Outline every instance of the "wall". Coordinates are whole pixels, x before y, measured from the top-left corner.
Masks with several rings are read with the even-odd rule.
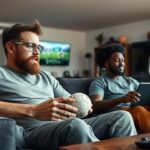
[[[116,38],[117,38],[121,35],[127,35],[129,40],[129,43],[134,42],[140,41],[144,41],[147,40],[146,34],[147,36],[148,31],[150,31],[150,20],[143,20],[145,21],[136,22],[128,24],[120,25],[107,28],[104,28],[96,30],[91,31],[86,33],[86,48],[88,52],[94,53],[94,49],[97,45],[95,38],[96,37],[101,33],[105,34],[104,35],[104,39],[107,40],[112,36]],[[93,63],[92,72],[94,69],[94,63],[92,62]]]
[[[69,66],[42,66],[42,69],[51,72],[56,72],[57,74],[57,76],[62,76],[62,72],[65,70],[69,70],[72,76],[75,72],[79,71],[81,74],[83,70],[87,68],[86,60],[84,57],[85,51],[86,53],[85,44],[85,33],[83,32],[77,32],[69,30],[62,30],[50,28],[45,28],[44,26],[43,30],[43,34],[40,38],[41,40],[56,41],[62,42],[66,42],[71,44],[71,51],[70,62]],[[2,65],[6,63],[6,61],[3,50],[2,45],[0,45],[0,65]]]
[[[62,72],[65,70],[69,70],[72,76],[75,72],[79,71],[80,73],[80,75],[85,68],[86,70],[86,61],[84,57],[85,51],[86,53],[85,44],[85,34],[84,32],[80,32],[68,30],[62,30],[50,28],[44,28],[43,37],[42,35],[40,39],[45,40],[53,41],[66,42],[71,44],[71,50],[70,65],[68,66],[42,66],[43,69],[52,72],[57,72],[58,76],[62,76]]]
[[[143,41],[147,39],[146,36],[147,32],[150,31],[150,20],[143,20],[145,21],[135,22],[133,23],[116,26],[91,31],[84,33],[85,32],[80,32],[68,30],[64,30],[51,28],[43,28],[43,36],[41,36],[41,39],[44,40],[56,41],[65,42],[69,42],[71,45],[71,52],[70,65],[68,66],[63,67],[49,66],[42,66],[42,69],[46,70],[50,72],[57,72],[57,76],[62,76],[62,72],[65,70],[69,70],[73,76],[74,71],[78,71],[81,73],[83,70],[88,68],[87,60],[85,60],[84,56],[86,52],[89,52],[93,54],[94,50],[94,48],[97,44],[95,38],[97,35],[103,32],[105,40],[112,36],[117,37],[120,35],[124,34],[128,36],[129,40],[129,42]],[[6,61],[3,50],[1,44],[0,47],[0,65],[4,65]],[[92,73],[94,69],[93,57],[92,58]]]

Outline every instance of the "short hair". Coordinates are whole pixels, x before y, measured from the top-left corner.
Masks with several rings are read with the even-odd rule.
[[[21,33],[25,31],[30,31],[38,35],[41,35],[42,33],[41,27],[40,23],[36,20],[35,21],[33,24],[29,25],[20,24],[16,24],[11,27],[5,28],[2,33],[2,42],[6,56],[7,56],[7,54],[6,43],[10,41],[19,40],[20,38]]]
[[[112,44],[106,45],[99,49],[96,55],[96,63],[101,67],[105,67],[104,64],[107,60],[111,57],[112,53],[117,52],[119,52],[123,54],[124,56],[124,47],[120,44],[114,43]]]

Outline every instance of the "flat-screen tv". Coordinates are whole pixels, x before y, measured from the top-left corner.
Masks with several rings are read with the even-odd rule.
[[[71,46],[69,43],[58,42],[50,41],[40,41],[40,46],[41,44],[44,48],[44,49],[40,51],[40,64],[43,65],[61,65],[66,66],[64,65],[69,65],[70,58],[70,54]]]

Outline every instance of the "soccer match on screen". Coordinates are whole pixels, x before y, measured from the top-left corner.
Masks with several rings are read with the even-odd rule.
[[[43,65],[69,65],[70,53],[70,44],[66,43],[56,42],[44,41],[40,41],[40,45],[44,47],[43,48],[40,52],[40,64]]]

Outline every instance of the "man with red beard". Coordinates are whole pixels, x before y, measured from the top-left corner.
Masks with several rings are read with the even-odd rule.
[[[150,132],[150,107],[137,106],[132,108],[130,108],[131,103],[134,103],[140,100],[140,94],[136,91],[139,85],[139,82],[131,77],[127,77],[124,75],[125,63],[124,52],[124,48],[119,44],[110,44],[101,48],[98,55],[97,56],[97,61],[100,67],[102,67],[106,69],[106,74],[101,76],[97,79],[91,83],[90,87],[89,92],[90,97],[93,103],[93,110],[98,113],[102,113],[110,111],[111,112],[115,110],[125,110],[131,113],[132,116],[134,120],[135,124],[141,132],[146,133],[146,132]]]
[[[124,136],[136,135],[136,130],[132,118],[129,113],[123,111],[106,114],[91,118],[83,119],[76,118],[77,107],[76,108],[68,104],[74,101],[74,99],[70,98],[70,94],[62,88],[59,83],[50,73],[40,70],[39,59],[39,55],[42,48],[39,44],[39,36],[41,33],[40,23],[36,21],[33,25],[25,25],[17,24],[11,27],[4,30],[2,36],[2,40],[5,52],[7,59],[7,64],[0,68],[0,116],[9,117],[15,119],[18,126],[16,128],[16,139],[18,139],[22,132],[24,136],[26,145],[28,148],[32,148],[44,150],[49,149],[58,150],[60,146],[69,144],[73,144],[91,142],[97,141],[100,139]],[[17,147],[20,144],[20,140],[17,140]]]

